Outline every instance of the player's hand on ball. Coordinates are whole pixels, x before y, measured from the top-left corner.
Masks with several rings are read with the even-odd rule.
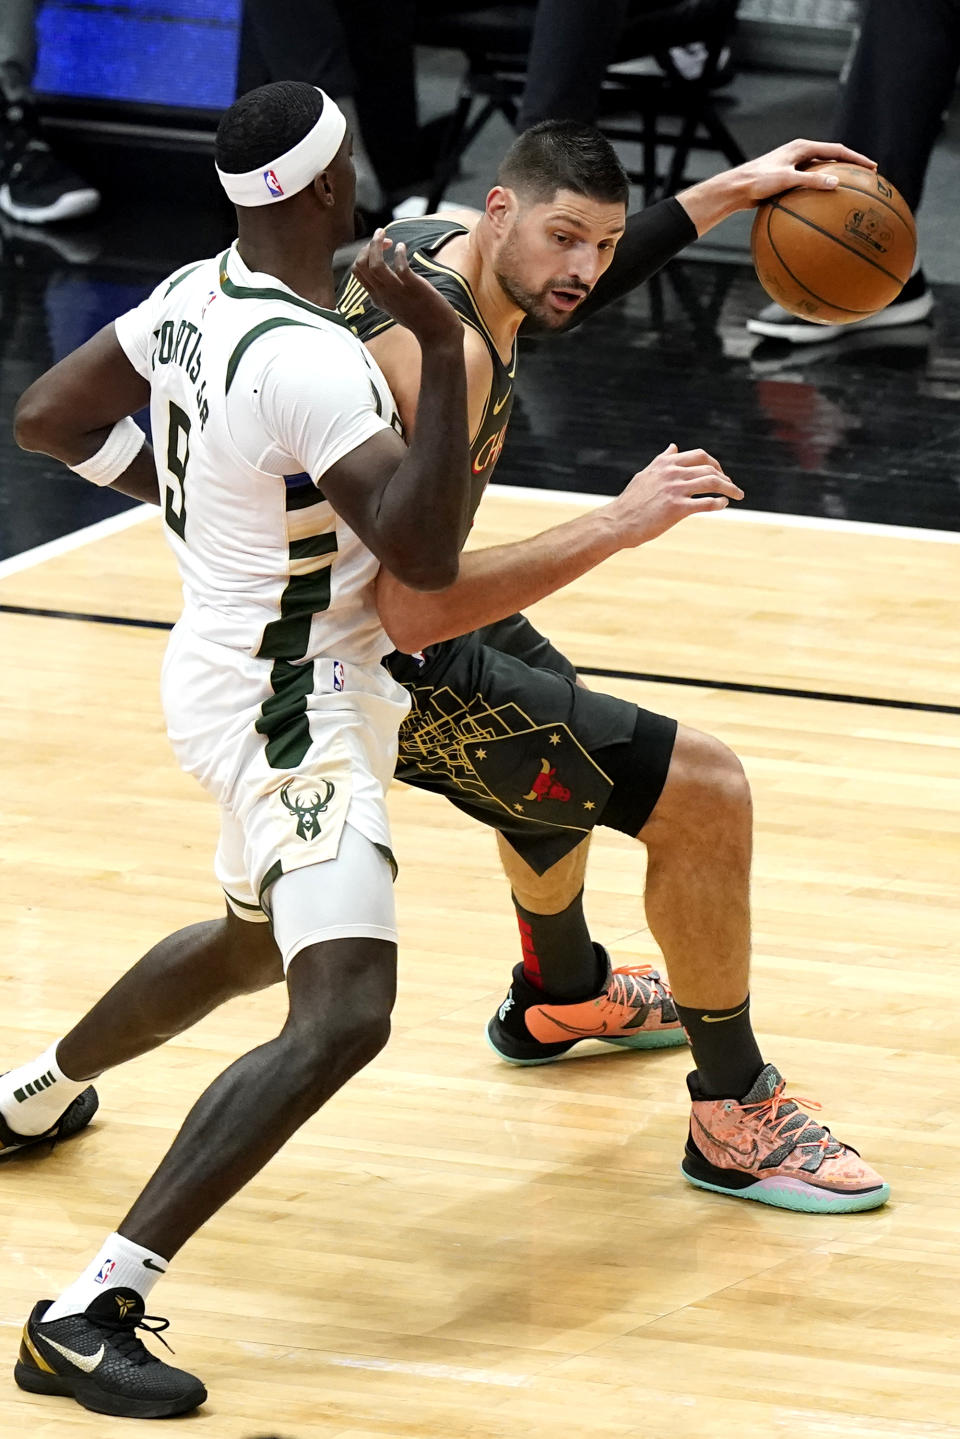
[[[735,182],[741,196],[740,208],[749,208],[772,196],[796,187],[819,189],[833,189],[838,181],[827,171],[807,172],[806,167],[817,162],[844,162],[860,165],[870,170],[877,170],[876,162],[839,143],[796,139],[727,173],[731,182]]]
[[[679,452],[676,444],[671,444],[643,470],[635,474],[621,494],[605,508],[614,516],[623,548],[633,547],[655,538],[689,515],[724,510],[730,499],[741,500],[745,494],[723,471],[719,462],[702,449]]]
[[[368,292],[375,305],[390,314],[397,322],[411,331],[422,345],[452,340],[462,344],[462,323],[451,305],[434,287],[410,268],[405,244],[400,243],[393,247],[393,242],[380,228],[358,254],[353,266],[353,273]],[[392,267],[387,261],[386,252],[392,246],[394,250]]]

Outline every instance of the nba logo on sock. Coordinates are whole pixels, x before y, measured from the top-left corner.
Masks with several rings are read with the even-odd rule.
[[[275,197],[282,197],[284,193],[283,189],[273,169],[268,169],[263,172],[263,179],[270,194]]]
[[[333,682],[334,690],[338,692],[342,691],[344,687],[344,665],[338,660],[333,661]]]
[[[99,1285],[105,1284],[112,1274],[116,1267],[115,1261],[107,1260],[101,1267],[95,1278],[95,1282]]]

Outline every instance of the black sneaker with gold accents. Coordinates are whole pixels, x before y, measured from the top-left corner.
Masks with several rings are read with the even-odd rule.
[[[88,1125],[98,1110],[99,1101],[95,1087],[89,1086],[69,1104],[55,1124],[40,1134],[33,1136],[22,1135],[10,1128],[0,1115],[0,1160],[15,1152],[44,1143],[57,1144],[62,1140],[73,1136]]]
[[[201,1405],[208,1396],[201,1380],[154,1357],[136,1333],[139,1328],[160,1338],[169,1321],[145,1317],[143,1300],[133,1289],[118,1288],[105,1291],[83,1312],[44,1323],[44,1315],[53,1301],[43,1300],[35,1306],[24,1328],[14,1380],[21,1389],[37,1394],[71,1397],[89,1411],[120,1417],[139,1418],[163,1418],[185,1413]]]

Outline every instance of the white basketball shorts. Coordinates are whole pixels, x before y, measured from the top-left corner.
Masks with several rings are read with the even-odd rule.
[[[396,764],[398,728],[409,707],[408,695],[381,665],[363,666],[322,656],[305,663],[262,660],[196,636],[181,619],[171,636],[162,671],[163,704],[170,740],[181,767],[196,778],[221,807],[221,832],[214,869],[235,914],[248,920],[264,920],[261,897],[280,875],[336,857],[346,822],[383,852],[395,872],[385,796]]]

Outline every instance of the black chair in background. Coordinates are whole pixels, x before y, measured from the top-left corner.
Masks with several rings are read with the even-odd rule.
[[[720,116],[713,91],[723,55],[735,23],[738,0],[660,0],[651,9],[628,17],[600,90],[596,123],[609,138],[641,145],[642,167],[628,170],[631,180],[643,186],[645,204],[683,188],[691,152],[696,149],[719,150],[733,166],[747,158]],[[428,210],[436,209],[471,143],[494,115],[500,112],[513,128],[517,121],[533,27],[536,3],[498,4],[446,11],[442,3],[423,5],[417,40],[425,45],[456,50],[465,57],[466,67],[457,101],[431,182]],[[706,49],[703,69],[695,79],[686,78],[675,65],[669,50],[699,41]],[[654,57],[662,69],[657,73],[634,73],[624,65],[647,57]],[[659,146],[671,152],[668,166],[661,171],[658,161]]]

